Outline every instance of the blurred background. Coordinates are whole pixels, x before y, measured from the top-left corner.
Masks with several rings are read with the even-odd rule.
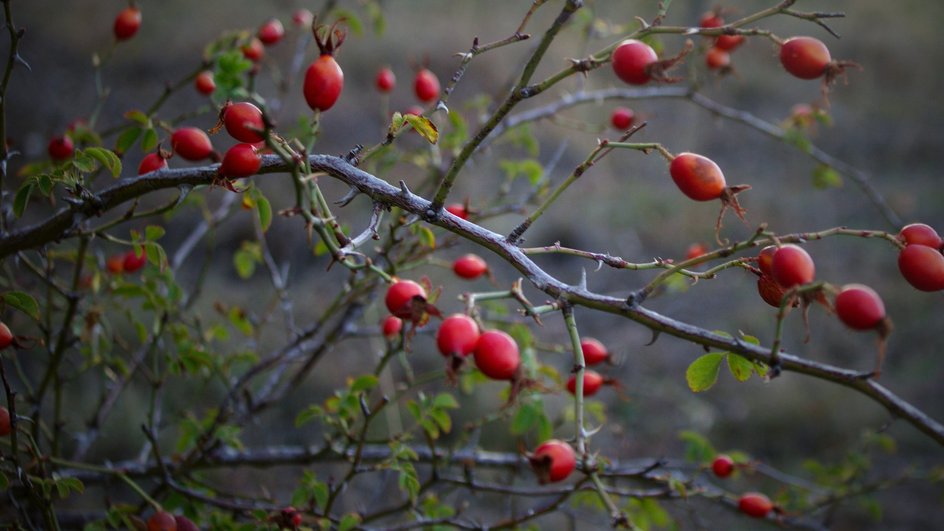
[[[702,352],[695,346],[664,336],[649,347],[649,330],[617,317],[578,310],[582,335],[600,338],[623,362],[606,373],[620,383],[620,391],[603,389],[607,425],[593,440],[594,448],[615,459],[682,455],[681,430],[694,430],[708,437],[718,450],[738,450],[798,476],[810,477],[804,461],[837,462],[862,445],[863,433],[881,431],[897,440],[897,450],[873,456],[874,477],[893,477],[897,471],[941,465],[942,448],[863,397],[836,385],[789,373],[773,381],[738,383],[724,371],[713,389],[696,395],[685,386],[684,369]],[[820,124],[810,136],[818,147],[863,171],[905,223],[921,221],[943,230],[944,79],[940,24],[944,19],[944,4],[919,0],[798,1],[795,10],[845,11],[848,17],[828,22],[843,38],[836,40],[813,23],[779,16],[761,23],[779,36],[813,35],[827,43],[834,57],[858,62],[829,94],[832,125]],[[634,140],[663,142],[673,152],[691,151],[707,155],[723,168],[729,184],[751,183],[753,189],[741,195],[749,227],[729,215],[722,235],[732,239],[746,238],[761,221],[780,234],[841,226],[896,231],[850,179],[824,190],[813,185],[814,161],[795,148],[742,125],[721,119],[681,99],[594,102],[568,109],[532,128],[539,141],[538,159],[553,184],[560,181],[591,152],[598,138],[619,136],[608,125],[610,111],[619,104],[631,107],[648,125]],[[413,104],[412,79],[416,65],[426,63],[445,83],[476,36],[486,43],[513,33],[531,1],[484,0],[459,2],[391,0],[382,2],[386,31],[351,35],[336,56],[345,73],[345,91],[336,107],[323,115],[317,153],[338,154],[382,140],[385,104],[372,86],[376,70],[388,64],[399,79],[388,108],[400,111]],[[695,203],[678,194],[659,156],[618,150],[587,172],[527,235],[527,245],[560,244],[620,256],[631,262],[683,257],[692,242],[713,246],[717,203]],[[144,22],[138,36],[115,49],[100,76],[110,92],[100,111],[100,129],[119,125],[124,111],[148,106],[164,88],[198,67],[205,44],[226,30],[255,28],[269,17],[280,17],[289,32],[284,42],[268,50],[257,88],[276,110],[280,124],[292,124],[309,113],[297,85],[282,94],[272,75],[284,78],[300,31],[291,26],[291,12],[302,6],[317,12],[321,3],[296,1],[142,0]],[[9,89],[9,136],[27,161],[44,157],[47,140],[78,118],[85,118],[98,101],[91,57],[111,47],[111,21],[124,1],[76,0],[69,2],[14,2],[16,22],[28,29],[20,51],[32,70],[16,70]],[[837,284],[860,282],[876,288],[895,324],[881,382],[935,418],[944,420],[943,295],[915,291],[898,274],[894,249],[880,240],[831,238],[806,245],[817,264],[817,278]],[[706,96],[779,125],[797,103],[820,103],[819,83],[795,79],[782,71],[770,40],[753,37],[732,55],[733,73],[724,77],[706,71],[701,55],[693,55],[679,73],[694,75]],[[771,343],[775,311],[757,297],[753,275],[730,269],[717,278],[651,299],[646,307],[704,328],[747,333]],[[294,430],[291,423],[300,408],[328,397],[340,379],[358,373],[379,347],[376,341],[356,340],[339,344],[329,365],[282,407],[270,411],[243,437],[247,446],[317,441],[315,427]],[[835,514],[834,529],[932,529],[943,525],[941,490],[909,482],[874,495],[884,512],[877,522],[859,501],[846,504]],[[785,334],[785,349],[803,357],[861,371],[872,369],[875,353],[874,336],[849,331],[820,308],[811,309],[811,342],[804,344],[799,314],[790,316]],[[652,20],[656,1],[587,1],[587,14],[599,18],[590,37],[571,28],[556,40],[536,74],[538,80],[615,41],[636,14]],[[473,127],[483,114],[479,96],[501,99],[536,39],[482,55],[474,60],[448,103]],[[297,219],[275,219],[269,242],[277,259],[291,264],[293,290],[312,293],[311,314],[344,273],[324,273],[325,258],[313,258]],[[477,155],[461,176],[453,196],[483,210],[504,181],[499,161],[529,158],[525,151],[504,142]],[[590,290],[620,296],[647,283],[654,273],[613,271],[573,258],[543,256],[536,261],[563,280],[575,284],[586,269]],[[208,307],[216,296],[230,304],[256,305],[269,286],[263,273],[241,282],[227,253],[220,253],[205,287]],[[520,108],[537,108],[576,90],[621,86],[607,66],[582,79],[571,78]],[[458,292],[495,289],[486,283],[458,286],[448,270],[432,265],[417,272],[445,286],[441,305],[446,312],[461,311]],[[673,2],[666,25],[695,25],[715,1]],[[142,444],[137,429],[130,438],[110,438],[97,457],[115,460],[133,457]],[[250,219],[241,217],[220,231],[219,247],[234,249],[253,236]],[[182,111],[208,105],[193,89],[174,94],[160,116],[171,121]],[[481,448],[515,452],[516,442],[502,425],[493,424],[481,434]],[[411,358],[419,368],[435,369],[441,361],[429,336],[419,336]],[[220,389],[186,387],[177,408],[215,404]],[[171,252],[196,220],[196,213],[174,217],[162,242]],[[293,204],[286,182],[269,178],[261,185],[277,210]],[[496,400],[465,398],[456,426],[498,406]],[[356,232],[366,225],[369,203],[361,198],[340,214]],[[543,344],[565,340],[563,325],[550,317],[534,333]],[[559,12],[558,0],[539,10],[527,30],[538,35]],[[725,1],[728,21],[775,2]],[[118,433],[145,406],[129,399],[109,428]],[[419,183],[423,169],[401,164],[381,177]],[[510,213],[483,221],[489,229],[507,233],[522,217]],[[502,287],[517,278],[516,272],[486,255]],[[212,112],[183,120],[206,130],[216,122]],[[682,49],[683,37],[662,36],[666,56]],[[567,355],[548,353],[541,360],[567,371]],[[441,255],[444,260],[475,249],[461,242]],[[718,507],[704,507],[706,522],[727,517]],[[136,168],[140,152],[125,157],[126,175]],[[195,275],[196,264],[178,272],[184,284]],[[336,199],[345,189],[325,180],[326,190]],[[564,396],[547,400],[552,412],[565,406]],[[527,183],[515,182],[509,194],[523,197]],[[417,138],[404,138],[405,148],[423,150]],[[216,204],[224,192],[214,189],[206,199]],[[357,11],[361,3],[341,1],[340,7]],[[666,504],[674,514],[682,514],[681,503]],[[528,294],[536,303],[544,298],[528,286]],[[725,529],[744,525],[743,519],[733,519]],[[230,140],[214,136],[219,150]]]

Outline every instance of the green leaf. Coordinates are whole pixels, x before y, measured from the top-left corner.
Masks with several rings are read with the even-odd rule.
[[[700,392],[708,390],[716,383],[721,363],[724,357],[724,353],[709,353],[701,356],[688,366],[686,373],[686,379],[690,389],[694,392]]]
[[[756,345],[760,345],[760,341],[757,337],[750,335],[746,334],[743,332],[739,331],[739,336],[741,340],[750,344]]]
[[[434,398],[432,403],[433,407],[443,409],[455,409],[459,407],[459,405],[455,398],[449,393],[440,393]]]
[[[812,181],[814,187],[818,189],[841,188],[843,184],[843,180],[840,174],[834,169],[827,165],[819,165],[813,170]]]
[[[162,226],[156,225],[148,225],[145,229],[145,240],[150,241],[155,241],[161,238],[165,235],[166,231]]]
[[[333,18],[346,24],[353,35],[359,36],[363,36],[363,25],[360,19],[355,12],[347,9],[339,8],[335,8],[332,12]]]
[[[801,128],[795,127],[791,127],[784,130],[783,138],[785,142],[794,146],[806,153],[810,152],[812,148],[812,143]]]
[[[38,302],[30,295],[21,291],[10,291],[2,294],[2,301],[13,308],[22,312],[36,320],[40,318]]]
[[[344,515],[338,525],[338,531],[349,531],[354,528],[361,523],[361,518],[359,514],[353,513],[349,513]]]
[[[33,181],[27,181],[19,188],[14,197],[13,208],[14,215],[18,218],[22,216],[29,202],[34,186]]]
[[[434,409],[429,411],[429,417],[436,423],[443,433],[449,433],[451,429],[452,424],[450,416],[445,410],[439,409]]]
[[[316,482],[312,487],[312,494],[318,508],[323,510],[327,503],[329,496],[329,490],[327,484],[320,482]]]
[[[95,159],[104,167],[109,170],[113,177],[117,177],[120,175],[122,168],[121,162],[117,155],[112,151],[104,148],[96,147],[90,147],[83,150],[83,153],[89,155]]]
[[[431,144],[437,144],[439,137],[439,133],[437,128],[426,116],[419,116],[411,114],[404,115],[404,119],[422,136]]]
[[[738,381],[743,382],[749,379],[753,372],[754,367],[751,361],[739,355],[728,352],[727,357],[728,366],[732,374]]]
[[[702,435],[696,432],[690,430],[686,430],[679,433],[679,438],[685,443],[684,454],[686,461],[696,463],[702,463],[710,461],[717,453],[709,440]]]
[[[313,420],[320,418],[324,415],[324,410],[319,406],[313,405],[300,412],[296,417],[294,423],[296,428],[301,426]]]
[[[125,153],[132,147],[142,133],[142,129],[137,127],[133,127],[126,130],[120,134],[116,142],[115,152],[119,153]]]
[[[155,149],[158,144],[159,139],[158,134],[154,128],[149,128],[144,131],[144,136],[141,141],[141,149],[145,152],[149,152]]]
[[[74,168],[83,173],[92,173],[96,168],[95,159],[89,154],[82,151],[77,151],[71,163]]]
[[[125,118],[138,124],[142,126],[147,126],[149,122],[149,118],[146,114],[139,110],[130,110],[132,111],[127,111],[124,115]]]
[[[258,188],[253,188],[252,197],[254,201],[256,212],[263,232],[266,232],[270,227],[272,220],[272,211],[271,204]]]
[[[374,388],[378,383],[378,379],[375,375],[363,375],[357,378],[350,386],[351,392],[358,393],[368,391]]]
[[[166,255],[166,253],[161,245],[154,242],[147,242],[144,247],[148,261],[152,264],[156,266],[162,271],[166,269],[168,262]]]
[[[412,232],[418,236],[423,245],[432,249],[436,249],[436,238],[434,233],[425,225],[413,224],[411,228]]]

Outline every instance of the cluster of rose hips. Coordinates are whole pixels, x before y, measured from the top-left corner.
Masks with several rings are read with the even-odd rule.
[[[147,520],[147,531],[199,531],[199,529],[188,517],[181,515],[174,515],[166,511],[158,510]]]
[[[11,419],[9,411],[6,407],[0,406],[0,437],[2,437],[10,434],[11,430]],[[4,349],[14,344],[14,337],[10,329],[5,323],[0,322],[0,350]]]
[[[415,96],[422,104],[427,105],[436,101],[439,97],[441,89],[441,85],[437,76],[432,71],[425,67],[421,67],[416,73],[414,77],[413,87]],[[384,94],[389,94],[395,88],[396,82],[396,77],[392,69],[387,66],[383,66],[377,73],[375,79],[375,85],[378,91]],[[414,105],[407,108],[404,113],[418,116],[423,114],[423,108],[417,105]]]
[[[714,70],[719,70],[723,73],[731,69],[731,59],[730,54],[745,41],[745,36],[736,34],[725,34],[712,38],[712,45],[705,54],[705,63],[708,68]],[[703,15],[700,21],[700,27],[708,29],[713,28],[719,28],[725,25],[725,22],[719,11],[713,10]]]
[[[113,274],[132,273],[136,272],[142,268],[147,262],[147,256],[143,249],[139,253],[133,249],[123,253],[116,254],[109,256],[106,260],[106,267],[109,272]]]
[[[738,504],[739,510],[748,515],[757,518],[766,518],[771,511],[781,511],[771,501],[766,495],[756,492],[747,492],[740,496],[738,500]],[[745,465],[736,464],[731,457],[725,454],[719,454],[713,460],[711,464],[711,470],[717,477],[723,479],[731,476],[736,469]]]

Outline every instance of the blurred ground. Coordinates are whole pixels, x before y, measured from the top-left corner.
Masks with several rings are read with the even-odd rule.
[[[609,374],[619,379],[629,399],[609,403],[610,424],[593,442],[613,457],[680,455],[679,429],[694,429],[707,435],[719,449],[739,449],[799,475],[806,457],[838,458],[855,445],[862,431],[885,429],[899,441],[898,452],[873,463],[880,471],[941,463],[941,449],[901,422],[890,423],[886,413],[853,392],[790,373],[766,385],[755,380],[741,385],[725,374],[710,392],[693,395],[684,384],[684,369],[699,352],[692,346],[667,337],[646,348],[647,330],[616,317],[578,312],[583,334],[601,338],[626,361]],[[871,174],[873,184],[908,222],[921,220],[944,231],[944,191],[940,179],[944,114],[940,22],[944,20],[944,3],[922,1],[798,1],[797,10],[846,11],[849,17],[831,23],[843,38],[835,41],[818,27],[796,19],[778,18],[768,22],[777,35],[811,34],[828,42],[834,57],[857,60],[864,68],[850,71],[848,85],[840,82],[831,95],[834,126],[820,128],[814,142],[826,151]],[[662,141],[672,150],[706,153],[724,168],[729,183],[751,183],[754,188],[742,196],[752,227],[763,221],[774,231],[792,232],[840,226],[892,230],[851,181],[838,189],[816,190],[811,183],[812,161],[793,149],[738,124],[721,121],[680,100],[633,101],[629,104],[650,123],[638,140]],[[336,109],[325,115],[319,152],[335,154],[378,141],[384,129],[372,78],[379,65],[392,65],[400,83],[390,106],[398,110],[412,104],[411,65],[425,61],[445,81],[458,63],[453,53],[468,49],[475,35],[485,43],[511,34],[530,2],[496,0],[461,2],[391,0],[383,3],[388,29],[383,36],[351,37],[337,56],[346,73],[345,92]],[[682,256],[691,242],[712,243],[716,204],[695,204],[680,196],[666,177],[661,159],[620,151],[589,171],[528,235],[529,245],[553,243],[614,254],[635,262]],[[49,2],[14,2],[16,21],[28,29],[21,52],[33,70],[15,72],[9,93],[9,133],[28,159],[41,157],[47,140],[96,104],[90,55],[109,46],[111,20],[121,2],[77,1],[57,3],[52,16]],[[821,277],[835,283],[864,282],[879,290],[896,325],[881,382],[938,419],[944,419],[942,343],[944,296],[913,291],[898,274],[893,251],[883,242],[833,238],[808,245]],[[288,25],[291,11],[304,3],[289,1],[238,2],[141,1],[145,21],[139,35],[116,51],[103,79],[113,89],[101,112],[101,125],[115,125],[122,112],[154,100],[167,82],[183,76],[198,64],[203,43],[224,30],[254,26],[276,14]],[[792,79],[782,72],[770,42],[754,38],[734,55],[736,74],[725,79],[702,75],[706,95],[775,123],[788,116],[792,104],[817,100],[818,84]],[[742,330],[770,343],[775,312],[756,298],[753,278],[739,271],[727,271],[716,281],[701,282],[682,294],[667,294],[646,303],[653,309],[709,329]],[[798,316],[791,318],[785,338],[787,350],[814,359],[862,370],[872,367],[874,344],[868,334],[852,334],[819,309],[813,309],[812,342],[803,345]],[[561,144],[565,152],[550,178],[558,182],[589,153],[603,129],[587,131],[566,125],[576,121],[604,125],[614,102],[568,109],[557,122],[536,127],[543,142],[538,159],[546,164]],[[941,527],[940,494],[920,485],[903,485],[880,495],[886,518],[879,524],[841,513],[835,529],[913,529]],[[523,43],[474,60],[449,104],[459,110],[478,92],[499,97],[532,45]],[[298,289],[318,292],[323,263],[312,264],[299,226],[277,219],[272,245],[279,259],[292,259]],[[588,269],[590,289],[620,295],[642,285],[651,275],[600,270],[577,259],[545,258],[539,261],[567,281],[578,282],[581,267]],[[605,39],[585,43],[570,31],[555,42],[537,76],[554,73],[567,61],[613,41]],[[497,172],[495,161],[475,160],[458,186],[457,197],[468,195],[474,204],[489,197]],[[630,23],[631,15],[653,16],[655,2],[588,1],[586,5],[614,24]],[[548,97],[577,89],[613,87],[617,82],[607,68],[556,87]],[[668,24],[692,24],[715,2],[674,2]],[[302,397],[259,422],[261,426],[289,425],[297,409],[313,399]],[[297,90],[286,95],[280,116],[285,123],[306,110]],[[206,290],[212,293],[236,278],[225,256]],[[482,436],[488,449],[514,450],[513,442],[497,429]],[[355,358],[339,355],[339,375],[319,374],[322,383],[356,372]],[[193,92],[175,95],[170,107],[191,109],[204,102]],[[532,32],[546,26],[558,10],[554,1],[530,23]],[[564,327],[552,322],[538,332],[544,341],[560,341]],[[234,244],[252,235],[247,227],[236,225],[222,236]],[[190,223],[185,219],[172,222],[168,243],[185,235]],[[725,234],[738,239],[751,231],[730,217]],[[489,228],[507,231],[519,218],[510,216],[488,221]],[[766,2],[726,2],[742,14]],[[251,303],[252,290],[230,294],[236,302]],[[494,266],[502,283],[514,278],[513,270]],[[681,48],[682,39],[662,38],[668,52]],[[286,59],[292,51],[287,41],[272,53]],[[206,128],[214,121],[205,115],[189,123]],[[327,390],[313,383],[313,397],[323,397]],[[266,184],[266,192],[279,199],[278,186]],[[352,215],[351,224],[359,228],[365,221]],[[433,280],[448,278],[432,269]]]

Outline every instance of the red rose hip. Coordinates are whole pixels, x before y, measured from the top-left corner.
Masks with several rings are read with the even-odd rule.
[[[211,141],[205,132],[195,127],[183,127],[174,131],[171,137],[171,145],[174,152],[184,159],[191,161],[199,161],[208,158],[213,150]]]
[[[632,125],[635,117],[634,113],[631,109],[624,107],[618,107],[611,112],[611,125],[616,129],[622,131],[629,129]]]
[[[907,281],[918,290],[930,292],[944,290],[944,256],[936,249],[922,245],[909,245],[900,252],[898,260],[899,270]]]
[[[773,256],[772,267],[773,278],[778,284],[787,289],[812,282],[815,277],[815,265],[809,254],[802,247],[790,243],[779,248]]]
[[[484,259],[474,254],[467,254],[456,259],[453,263],[453,270],[455,274],[461,278],[471,280],[478,278],[488,271],[488,266]]]
[[[717,477],[722,478],[728,477],[733,473],[734,467],[734,462],[730,456],[724,454],[720,454],[713,459],[711,467],[713,472]]]
[[[596,365],[605,361],[609,358],[609,354],[605,346],[598,340],[594,338],[589,337],[581,339],[581,346],[584,358],[584,363],[589,366]]]
[[[142,20],[141,11],[135,7],[128,7],[119,12],[114,21],[113,30],[115,38],[119,41],[130,39],[136,34],[140,27]]]
[[[815,38],[802,36],[788,39],[784,42],[780,50],[780,62],[789,73],[801,79],[815,79],[824,75],[831,61],[829,50],[824,43]]]
[[[220,167],[220,174],[225,177],[230,178],[239,178],[251,176],[257,173],[261,167],[262,158],[255,146],[249,143],[241,143],[233,146],[224,154]]]
[[[647,83],[651,78],[650,66],[658,61],[657,53],[646,43],[633,39],[627,39],[618,45],[612,53],[611,58],[612,67],[616,75],[623,81],[629,84],[640,85]]]
[[[213,71],[206,70],[199,73],[194,80],[194,85],[197,91],[205,95],[211,95],[215,90],[215,83]]]
[[[583,377],[583,396],[587,397],[592,396],[597,393],[605,381],[600,374],[593,370],[585,369]],[[576,385],[577,381],[576,374],[571,374],[566,384],[566,388],[572,395],[576,395]]]
[[[389,287],[385,296],[385,304],[389,312],[393,315],[407,320],[413,316],[413,302],[415,298],[421,299],[425,303],[427,295],[425,289],[419,284],[411,280],[398,280]]]
[[[440,83],[436,75],[428,69],[424,68],[417,72],[414,82],[414,91],[417,98],[424,103],[430,103],[438,98],[440,91]]]
[[[59,161],[63,161],[72,158],[74,151],[74,146],[73,142],[69,136],[59,136],[51,139],[47,147],[48,154],[52,160]]]
[[[908,245],[925,245],[936,249],[940,249],[944,243],[936,230],[928,225],[921,223],[912,223],[902,228],[897,237]]]
[[[152,152],[144,156],[139,165],[138,170],[138,175],[146,174],[158,170],[167,168],[168,166],[166,159],[161,156],[160,153]]]
[[[473,352],[479,337],[479,329],[475,320],[465,314],[454,314],[444,319],[437,331],[436,340],[439,352],[444,356],[466,356]]]
[[[4,323],[0,321],[0,350],[9,347],[13,342],[13,335],[11,331],[8,326]]]
[[[669,170],[673,180],[678,187],[686,196],[697,201],[707,201],[720,198],[725,188],[726,183],[723,173],[716,163],[704,156],[688,152],[679,154],[672,159]]]
[[[261,110],[256,106],[249,102],[238,102],[225,107],[223,111],[223,119],[226,130],[233,138],[241,142],[250,143],[255,143],[264,141],[263,130],[264,132],[264,124]]]
[[[576,465],[576,458],[574,450],[567,442],[551,439],[539,445],[529,459],[530,463],[542,484],[563,481],[572,473]]]
[[[842,322],[849,327],[858,330],[869,330],[877,327],[882,323],[886,316],[883,302],[879,295],[870,287],[860,284],[850,284],[842,287],[835,300],[835,311]]]
[[[481,334],[477,340],[474,352],[474,358],[477,368],[488,377],[495,380],[510,380],[514,378],[520,364],[520,355],[518,347],[513,338],[505,332],[497,330],[490,330]]]
[[[263,45],[270,46],[279,42],[284,35],[285,31],[281,22],[277,19],[273,18],[264,23],[257,31],[257,38],[261,41]]]
[[[396,80],[394,73],[390,68],[384,67],[379,70],[375,79],[375,85],[380,92],[384,93],[388,93],[393,90]]]
[[[763,518],[767,516],[773,508],[773,505],[769,498],[763,494],[754,492],[749,492],[744,494],[739,498],[738,505],[739,509],[744,513],[755,518]]]

